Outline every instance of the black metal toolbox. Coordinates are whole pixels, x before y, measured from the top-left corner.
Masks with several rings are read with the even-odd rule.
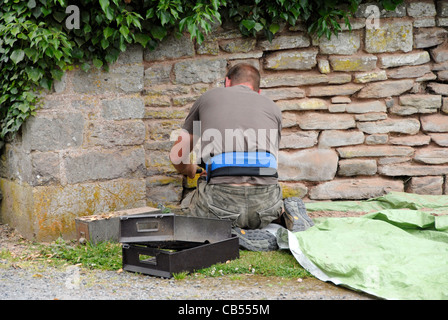
[[[170,213],[164,214],[151,214],[120,217],[120,242],[122,243],[123,265],[123,270],[162,277],[171,278],[175,273],[184,272],[189,272],[234,259],[239,258],[239,242],[237,237],[231,235],[231,221],[223,220],[183,216]]]

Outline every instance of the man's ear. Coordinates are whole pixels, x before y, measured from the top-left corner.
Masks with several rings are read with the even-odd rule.
[[[231,85],[231,81],[227,76],[225,79],[225,87],[230,87]]]

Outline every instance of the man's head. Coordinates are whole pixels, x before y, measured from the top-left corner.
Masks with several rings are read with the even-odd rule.
[[[231,67],[226,76],[225,85],[226,87],[238,85],[242,84],[251,87],[254,91],[259,92],[260,90],[260,74],[258,70],[253,66],[249,64],[245,63],[241,63]]]

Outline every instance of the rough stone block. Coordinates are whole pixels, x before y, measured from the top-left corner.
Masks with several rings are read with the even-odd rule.
[[[355,200],[368,199],[380,196],[392,191],[403,192],[404,190],[404,186],[402,181],[385,179],[386,178],[367,178],[363,179],[359,179],[337,180],[323,183],[311,189],[309,193],[309,197],[314,200]]]
[[[409,94],[407,95],[401,95],[399,98],[399,103],[403,106],[408,106],[413,107],[423,113],[425,109],[434,109],[433,113],[442,106],[442,95],[415,94]]]
[[[338,157],[335,151],[330,149],[307,149],[305,150],[291,152],[281,151],[279,153],[279,180],[284,181],[323,181],[332,180],[336,173],[338,161]]]
[[[388,78],[386,74],[385,70],[377,70],[379,71],[375,71],[360,73],[358,73],[354,75],[354,82],[357,83],[366,83],[370,82],[387,80]]]
[[[400,54],[388,55],[384,55],[380,57],[380,61],[382,68],[387,68],[414,65],[419,65],[427,63],[430,61],[430,54],[426,51],[421,51],[419,52],[415,52]]]
[[[133,148],[124,151],[108,150],[99,151],[95,150],[91,150],[81,153],[69,153],[64,160],[67,182],[71,184],[103,179],[132,178],[138,178],[142,177],[145,171],[145,156],[143,148]]]
[[[84,118],[81,113],[63,113],[61,112],[57,114],[41,113],[29,119],[24,125],[22,139],[25,150],[50,151],[65,149],[67,148],[81,146],[83,142]]]
[[[202,43],[197,45],[197,49],[196,50],[197,54],[202,55],[218,55],[220,51],[219,44],[217,41],[203,41]]]
[[[316,57],[319,50],[313,49],[305,49],[307,50],[293,51],[281,51],[272,53],[267,56],[265,60],[265,68],[272,70],[286,70],[290,69],[295,70],[309,70],[316,66],[317,62]]]
[[[143,144],[146,136],[146,129],[142,120],[125,120],[123,121],[92,121],[88,124],[86,132],[86,141],[87,145],[95,146],[112,147],[138,145]]]
[[[405,164],[401,163],[399,164],[393,164],[389,165],[379,166],[378,172],[383,175],[390,176],[427,176],[444,175],[448,174],[448,165],[421,165]]]
[[[342,146],[351,145],[362,144],[364,141],[364,134],[359,131],[352,131],[330,130],[325,130],[320,134],[319,141],[319,147],[322,148]]]
[[[165,151],[156,150],[152,150],[147,152],[146,163],[147,168],[146,173],[148,175],[169,175],[176,174],[176,171],[169,158],[169,152]]]
[[[403,20],[404,21],[397,21],[391,22],[381,21],[379,28],[366,28],[365,41],[365,50],[370,53],[379,53],[400,51],[407,52],[412,51],[413,47],[413,27],[412,22]]]
[[[414,158],[416,161],[427,164],[448,164],[448,148],[424,148],[416,151]]]
[[[348,176],[369,175],[375,175],[377,171],[377,164],[375,160],[363,159],[347,159],[343,160],[340,160],[339,163],[338,175],[343,176]]]
[[[429,176],[427,177],[412,177],[408,185],[407,184],[406,192],[425,195],[443,195],[443,176]]]
[[[102,105],[101,114],[105,120],[117,120],[138,119],[142,119],[144,116],[145,108],[142,99],[138,98],[120,98],[112,100],[102,100]]]
[[[297,117],[297,122],[302,130],[316,130],[339,129],[345,129],[354,128],[356,125],[355,121],[352,115],[346,114],[328,114],[320,113],[308,112]]]
[[[302,198],[308,193],[308,189],[304,184],[295,182],[296,183],[279,182],[280,185],[282,189],[282,195],[283,199],[285,199],[289,197],[297,197]]]
[[[383,98],[401,95],[405,92],[410,90],[414,84],[414,80],[389,80],[380,82],[370,83],[360,90],[358,97],[363,98]]]
[[[224,51],[230,53],[244,53],[251,52],[255,47],[256,43],[256,39],[250,38],[245,38],[241,39],[237,39],[227,40],[222,41],[219,43],[219,47]]]
[[[418,28],[435,27],[436,25],[436,21],[435,17],[421,17],[419,18],[414,18],[413,24],[414,28]]]
[[[374,145],[385,144],[387,143],[389,138],[387,134],[373,134],[366,137],[365,141],[367,145]]]
[[[126,65],[142,63],[143,59],[143,48],[142,46],[137,44],[138,45],[128,45],[125,51],[120,53],[117,60],[112,66],[113,67],[119,65]]]
[[[431,140],[439,146],[446,147],[448,147],[448,134],[442,134],[444,133],[438,134],[434,134],[432,133],[430,134]]]
[[[347,95],[351,95],[357,92],[363,88],[363,85],[355,84],[350,83],[350,84],[337,85],[329,86],[316,86],[309,88],[308,95],[308,96],[312,97],[319,96],[328,96]]]
[[[338,148],[337,151],[341,158],[371,157],[381,157],[402,156],[400,157],[408,156],[412,156],[414,153],[414,149],[410,147],[404,146],[363,146],[358,146],[342,147]]]
[[[430,143],[431,137],[426,135],[421,134],[423,135],[402,136],[392,137],[390,139],[390,143],[394,145],[418,146],[428,145]]]
[[[446,61],[448,61],[448,46],[445,44],[443,44],[431,50],[431,55],[436,63],[442,63]]]
[[[323,74],[327,74],[331,72],[331,69],[329,61],[326,59],[319,59],[318,62],[318,67],[319,71]]]
[[[432,132],[448,132],[448,115],[438,114],[433,114],[429,115],[421,116],[421,120],[422,126],[423,131]]]
[[[332,35],[330,39],[323,37],[314,41],[319,47],[321,54],[333,54],[350,55],[355,53],[359,50],[361,42],[360,38],[360,34],[357,32],[341,32],[336,35]]]
[[[370,71],[376,68],[377,61],[377,57],[373,55],[357,55],[355,56],[330,56],[329,59],[331,66],[334,71],[348,71],[346,72],[355,71]]]
[[[290,128],[298,125],[297,118],[298,120],[298,115],[296,112],[292,112],[284,111],[286,112],[282,112],[282,127],[285,128]]]
[[[115,92],[117,91],[127,93],[133,93],[141,91],[143,88],[144,68],[142,64],[133,64],[129,65],[119,65],[112,68],[107,72],[93,68],[88,73],[81,70],[75,71],[72,78],[73,88],[76,93],[93,94],[99,94],[109,92]]]
[[[420,128],[420,122],[416,119],[387,119],[383,120],[374,122],[358,122],[357,127],[362,131],[369,134],[386,133],[394,132],[398,133],[411,134],[415,134],[419,132]]]
[[[294,131],[292,132],[282,132],[282,135],[280,143],[280,149],[294,149],[307,148],[312,147],[317,144],[318,131]]]
[[[407,66],[395,68],[387,70],[387,77],[393,79],[412,78],[416,78],[424,76],[426,74],[431,72],[431,69],[429,65],[421,65],[419,66]]]
[[[177,83],[184,84],[207,83],[212,83],[220,79],[224,79],[226,71],[227,60],[223,59],[199,59],[197,60],[189,61],[185,61],[179,62],[174,65],[175,81]]]
[[[437,1],[437,12],[439,17],[448,17],[448,2],[444,1]]]
[[[61,182],[60,171],[60,158],[58,153],[48,152],[33,152],[31,155],[32,170],[31,174],[32,176],[32,180],[30,184],[34,186],[41,185],[57,184]]]
[[[328,109],[328,104],[326,100],[314,98],[306,98],[304,99],[298,99],[282,101],[277,102],[277,104],[280,108],[282,111],[301,110],[324,110]]]
[[[161,42],[155,50],[145,49],[144,54],[144,60],[149,61],[155,61],[159,60],[172,59],[184,57],[189,57],[194,56],[195,51],[193,43],[188,36],[178,37],[174,35],[168,37]]]
[[[338,73],[339,74],[322,74],[314,72],[305,72],[301,73],[296,73],[293,75],[268,75],[262,78],[260,84],[262,88],[267,88],[284,86],[291,87],[310,85],[323,84],[327,83],[330,84],[338,84],[347,83],[351,81],[351,75]]]
[[[282,50],[287,49],[302,48],[310,46],[310,40],[308,36],[303,34],[297,34],[293,35],[286,35],[275,37],[270,43],[268,40],[260,41],[258,44],[259,47],[265,51]]]
[[[439,45],[443,43],[448,31],[443,28],[438,28],[418,28],[414,33],[414,48],[426,48],[433,47]]]
[[[173,119],[185,119],[187,116],[189,111],[189,107],[180,109],[178,108],[165,108],[167,107],[160,108],[156,108],[148,107],[150,108],[145,108],[145,114],[144,118],[147,119],[162,119],[166,120]]]
[[[428,83],[427,87],[432,91],[437,94],[443,95],[444,96],[448,96],[448,84],[444,84],[432,82],[430,83]]]
[[[146,178],[147,202],[156,206],[160,203],[167,205],[174,205],[179,204],[182,198],[183,187],[183,181],[182,176],[151,176],[151,177]]]
[[[359,113],[380,112],[386,112],[387,110],[385,103],[381,101],[375,100],[377,101],[361,102],[356,102],[344,105],[345,109],[346,112],[351,113]]]
[[[434,16],[437,14],[435,5],[433,1],[429,2],[430,1],[419,1],[415,2],[412,2],[408,4],[407,8],[407,12],[409,16],[414,17],[427,17]]]
[[[2,221],[6,222],[18,230],[22,236],[30,240],[45,241],[52,241],[62,236],[66,239],[76,239],[75,221],[76,217],[145,206],[145,179],[137,179],[133,180],[121,179],[109,181],[99,181],[92,183],[69,185],[42,186],[32,187],[26,184],[22,185],[11,181],[0,179],[0,186],[3,194],[8,194],[13,196],[4,198],[2,202]]]
[[[374,121],[383,120],[387,119],[387,113],[377,112],[369,112],[371,113],[357,114],[355,116],[355,120],[358,121]]]
[[[266,96],[271,99],[275,101],[284,99],[301,98],[305,97],[305,92],[303,89],[297,88],[290,88],[286,89],[282,88],[278,88],[273,89],[265,89],[261,91],[261,94]]]
[[[170,141],[171,136],[175,130],[181,129],[183,121],[181,120],[164,120],[162,121],[155,121],[151,122],[151,124],[148,128],[148,140],[159,141]]]
[[[172,67],[171,65],[155,65],[146,69],[144,73],[144,85],[145,87],[149,87],[153,85],[164,84],[166,84],[170,82],[170,74]]]

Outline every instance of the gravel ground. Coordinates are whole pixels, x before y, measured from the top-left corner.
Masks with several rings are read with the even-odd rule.
[[[183,280],[165,279],[127,272],[88,270],[75,266],[56,268],[35,263],[25,264],[15,264],[0,258],[0,300],[144,300],[291,300],[368,300],[372,297],[314,279],[287,279],[272,277],[265,277],[254,275],[243,275],[237,279],[226,276],[217,278],[189,277]],[[20,236],[4,225],[0,225],[0,250],[6,249],[15,254],[20,253],[26,246],[20,241]]]

